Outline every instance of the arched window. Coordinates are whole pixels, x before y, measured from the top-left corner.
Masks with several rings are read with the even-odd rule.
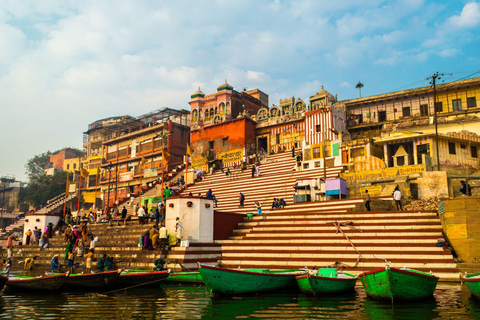
[[[218,112],[217,107],[215,107],[215,114],[219,113]]]
[[[192,121],[198,121],[197,116],[198,118],[198,113],[196,109],[195,108],[192,112]]]
[[[226,114],[230,114],[231,112],[230,108],[230,104],[228,101],[226,104],[226,111],[225,109],[226,113]]]
[[[205,120],[208,120],[209,114],[208,108],[206,111],[205,109]]]
[[[214,111],[213,107],[211,108],[210,109],[210,116],[213,116],[214,115]]]

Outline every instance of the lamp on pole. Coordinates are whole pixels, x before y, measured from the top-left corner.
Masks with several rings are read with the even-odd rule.
[[[431,79],[431,83],[433,87],[434,93],[434,115],[435,135],[436,152],[437,164],[437,171],[440,171],[439,147],[438,127],[437,108],[437,100],[436,81],[437,79],[441,80],[441,76],[444,76],[444,74],[440,74],[437,72],[430,77],[426,80]]]
[[[361,99],[361,88],[362,88],[365,86],[359,81],[356,86],[355,88],[359,90],[359,96]]]

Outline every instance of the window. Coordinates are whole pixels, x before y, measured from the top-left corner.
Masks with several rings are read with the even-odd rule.
[[[386,121],[386,111],[379,111],[378,114],[378,121],[381,122]]]
[[[214,141],[209,141],[209,149],[213,149],[214,147]]]
[[[477,107],[476,98],[474,97],[468,97],[467,100],[467,108],[475,108]]]
[[[280,144],[280,134],[276,134],[275,137],[275,144],[278,144],[276,145]]]
[[[429,144],[422,144],[417,146],[417,164],[421,164],[423,163],[423,159],[422,155],[429,156],[430,154],[430,148]]]
[[[423,104],[421,105],[420,106],[420,112],[421,116],[428,116],[429,112],[428,111],[428,106],[427,104]]]
[[[76,169],[76,163],[73,164],[73,169]]]
[[[321,132],[321,125],[316,125],[316,132]]]
[[[405,157],[403,156],[401,157],[397,157],[397,166],[404,166],[405,164]]]
[[[363,115],[361,114],[357,114],[359,115],[355,115],[356,123],[357,124],[361,124],[363,121]]]
[[[443,112],[443,104],[440,100],[439,102],[437,102],[433,105],[435,105],[435,108],[436,112]]]
[[[462,110],[462,106],[461,99],[456,99],[452,100],[452,103],[453,111],[460,111]]]
[[[475,146],[471,146],[471,156],[472,158],[476,158],[478,157],[477,152],[477,147]]]
[[[67,170],[69,170],[70,165],[68,163],[67,166]]]
[[[228,142],[228,137],[222,139],[223,141],[223,146],[227,146]]]
[[[324,145],[325,157],[331,157],[331,147],[329,142]]]
[[[449,142],[448,145],[449,150],[449,154],[453,154],[454,155],[456,154],[456,150],[455,143],[453,142]]]
[[[460,148],[462,149],[466,149],[466,145],[464,144],[460,144]]]
[[[320,147],[315,147],[317,148],[313,148],[312,151],[312,156],[315,160],[315,158],[320,158]]]
[[[403,117],[409,117],[411,114],[411,108],[409,107],[403,107],[402,111]]]

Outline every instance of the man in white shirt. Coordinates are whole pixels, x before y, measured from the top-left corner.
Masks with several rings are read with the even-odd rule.
[[[397,186],[394,191],[393,196],[395,203],[397,211],[403,211],[403,208],[401,202],[401,193],[398,186]]]
[[[145,211],[143,207],[140,207],[137,212],[139,224],[144,224],[144,221]]]

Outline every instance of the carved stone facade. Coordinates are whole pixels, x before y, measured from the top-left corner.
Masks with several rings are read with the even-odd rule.
[[[268,95],[257,89],[247,91],[246,89],[240,92],[234,90],[232,86],[226,82],[218,87],[216,93],[205,95],[200,89],[191,95],[191,100],[189,103],[191,107],[191,126],[192,130],[197,130],[207,126],[218,124],[243,116],[255,115],[262,108],[268,108]]]

